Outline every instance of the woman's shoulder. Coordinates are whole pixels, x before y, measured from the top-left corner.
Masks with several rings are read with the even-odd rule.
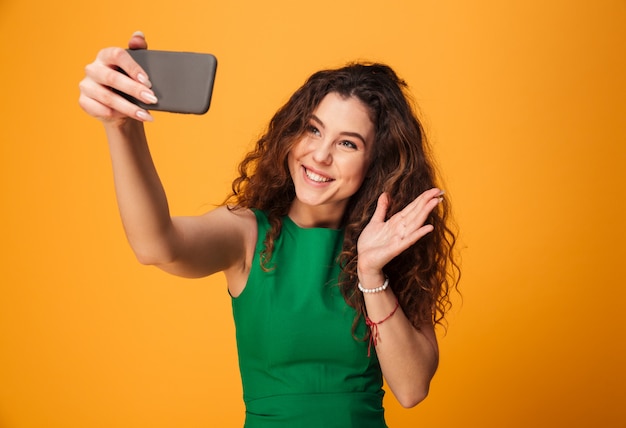
[[[229,225],[232,227],[241,227],[246,229],[257,224],[257,217],[255,210],[247,208],[235,208],[223,205],[208,213],[208,215],[221,219],[221,221],[225,226]]]
[[[213,236],[219,236],[221,240],[228,239],[233,239],[237,242],[246,243],[252,235],[256,241],[257,220],[253,211],[246,208],[233,208],[223,205],[205,213],[200,219],[200,225],[199,233],[202,233],[202,227],[209,234]]]

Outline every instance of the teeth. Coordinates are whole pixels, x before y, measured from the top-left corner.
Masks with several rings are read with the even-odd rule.
[[[333,180],[312,172],[307,169],[305,169],[305,174],[306,172],[307,177],[313,181],[322,183],[323,182],[328,182]]]

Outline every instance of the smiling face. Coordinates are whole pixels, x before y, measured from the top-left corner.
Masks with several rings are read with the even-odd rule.
[[[306,227],[322,226],[327,227],[338,227],[349,199],[359,189],[366,175],[375,138],[375,130],[367,108],[359,99],[352,97],[345,98],[334,92],[325,96],[312,114],[305,134],[292,148],[288,156],[289,170],[295,187],[296,195],[289,212],[290,218],[299,225]]]

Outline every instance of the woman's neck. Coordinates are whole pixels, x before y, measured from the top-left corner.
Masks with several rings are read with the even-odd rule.
[[[289,218],[296,224],[303,228],[319,228],[340,229],[345,207],[340,207],[336,205],[328,206],[324,205],[320,206],[310,206],[303,204],[296,199],[292,204],[288,213]]]

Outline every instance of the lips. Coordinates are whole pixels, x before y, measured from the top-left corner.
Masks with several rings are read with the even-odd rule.
[[[304,167],[304,171],[307,178],[314,182],[319,183],[325,183],[333,181],[333,179],[319,174],[312,171]]]

